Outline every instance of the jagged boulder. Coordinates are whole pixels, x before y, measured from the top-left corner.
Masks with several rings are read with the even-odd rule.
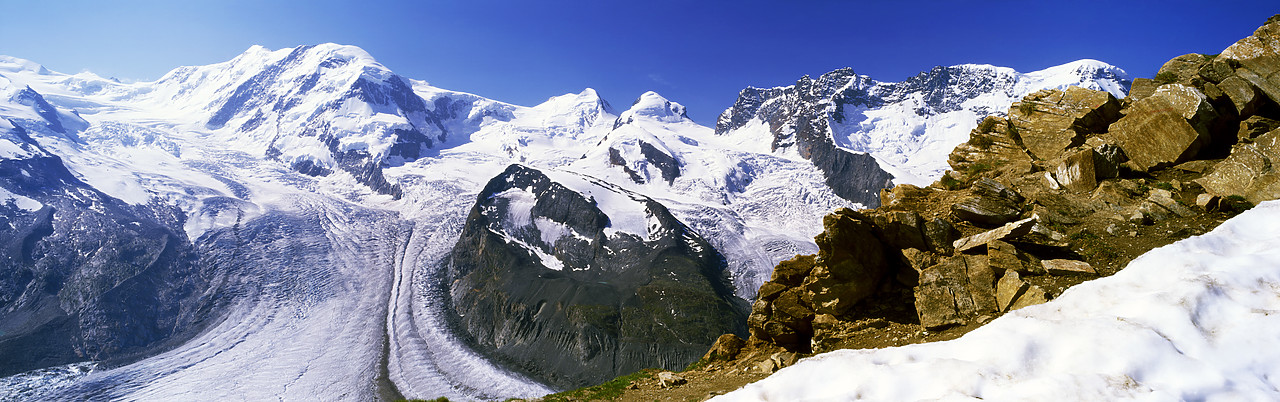
[[[1223,51],[1219,57],[1236,61],[1240,66],[1235,71],[1236,75],[1248,82],[1257,88],[1273,102],[1280,102],[1280,14],[1268,19],[1266,23],[1255,31],[1253,35],[1240,40]]]
[[[952,213],[959,219],[982,225],[1001,225],[1018,219],[1022,212],[1021,206],[1026,199],[1010,187],[991,178],[981,178],[974,183],[971,189],[973,195],[951,206]]]
[[[1084,148],[1066,152],[1060,161],[1056,164],[1053,177],[1060,186],[1068,191],[1075,192],[1084,192],[1093,190],[1097,185],[1098,175],[1095,166],[1095,160],[1103,159],[1091,148]]]
[[[987,243],[987,250],[988,262],[991,268],[998,274],[1013,271],[1029,274],[1043,274],[1044,270],[1041,264],[1037,258],[1022,251],[1012,244],[1001,240],[992,240]]]
[[[1013,128],[1007,119],[994,116],[988,116],[971,132],[969,140],[965,143],[959,145],[948,155],[948,164],[957,171],[978,171],[1002,168],[1006,166],[1025,165],[1029,167],[1032,161],[1031,157],[1019,143]]]
[[[991,242],[997,240],[1004,240],[1017,238],[1029,234],[1036,223],[1036,218],[1032,217],[1009,223],[1001,227],[971,236],[956,240],[953,245],[956,252],[963,252],[977,247],[986,245]]]
[[[1237,137],[1238,142],[1251,142],[1255,138],[1280,127],[1280,121],[1260,116],[1251,116],[1240,122]]]
[[[1109,135],[1113,137],[1138,170],[1147,170],[1168,166],[1190,160],[1209,142],[1209,128],[1218,115],[1201,92],[1197,89],[1179,84],[1167,84],[1159,88],[1151,96],[1136,102],[1126,111],[1126,115],[1110,126]]]
[[[1223,197],[1234,195],[1242,196],[1255,204],[1265,200],[1280,198],[1280,173],[1275,170],[1274,164],[1280,163],[1280,130],[1274,130],[1255,138],[1252,142],[1235,145],[1228,158],[1214,166],[1212,172],[1194,181],[1204,187],[1208,193]]]
[[[740,337],[734,334],[724,334],[719,337],[708,351],[702,358],[703,361],[726,361],[735,359],[742,349],[746,346],[746,342]]]
[[[1065,90],[1052,89],[1038,91],[1015,103],[1009,112],[1009,119],[1026,150],[1039,159],[1051,159],[1070,147],[1081,145],[1084,141],[1086,134],[1105,132],[1108,125],[1120,118],[1120,103],[1107,92],[1075,87],[1070,87]]]
[[[804,297],[817,313],[840,315],[845,313],[855,304],[873,293],[890,271],[883,243],[875,234],[874,223],[862,215],[847,209],[843,209],[824,217],[824,232],[814,239],[819,247],[819,261],[804,282]]]
[[[984,256],[963,255],[945,258],[939,263],[922,271],[919,285],[914,288],[917,313],[922,326],[927,329],[937,329],[955,325],[961,325],[983,314],[996,312],[998,308],[994,292],[994,275]]]
[[[1160,84],[1153,80],[1148,78],[1135,78],[1125,99],[1128,102],[1136,102],[1151,96],[1160,85]]]
[[[1003,312],[1013,311],[1023,307],[1047,302],[1047,295],[1043,288],[1024,282],[1017,271],[1007,271],[996,284],[996,296],[998,308]]]

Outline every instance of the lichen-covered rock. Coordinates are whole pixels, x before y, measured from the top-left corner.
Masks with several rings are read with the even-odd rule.
[[[1066,90],[1050,89],[1036,92],[1015,103],[1009,112],[1009,118],[1024,147],[1034,156],[1043,159],[1052,159],[1066,149],[1083,144],[1086,134],[1105,132],[1108,125],[1120,118],[1120,103],[1107,92],[1069,86]]]
[[[1154,94],[1135,103],[1126,111],[1126,115],[1110,126],[1109,135],[1114,138],[1137,169],[1146,170],[1168,166],[1190,160],[1209,142],[1209,126],[1218,116],[1203,94],[1194,88],[1176,84],[1169,84],[1160,87]]]
[[[961,233],[949,222],[943,219],[939,218],[928,222],[925,226],[924,234],[927,242],[932,251],[945,255],[951,255],[954,251],[954,241],[960,237]]]

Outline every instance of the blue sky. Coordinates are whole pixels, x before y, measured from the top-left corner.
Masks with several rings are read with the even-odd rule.
[[[1190,52],[1215,53],[1248,34],[1280,9],[1277,1],[968,1],[672,1],[503,1],[481,0],[427,1],[52,1],[0,0],[0,53],[30,59],[62,73],[88,71],[124,79],[153,80],[176,66],[210,64],[230,59],[256,43],[272,49],[327,42],[360,46],[397,73],[448,89],[470,92],[515,104],[534,105],[552,96],[594,87],[619,110],[645,91],[653,90],[688,107],[691,118],[710,125],[744,87],[788,86],[800,77],[848,67],[882,81],[898,81],[940,64],[987,63],[1031,71],[1083,58],[1094,58],[1120,66],[1136,77],[1149,77],[1167,59]]]

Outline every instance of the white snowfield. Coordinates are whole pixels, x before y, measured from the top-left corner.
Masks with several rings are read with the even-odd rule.
[[[875,350],[842,350],[815,356],[716,400],[720,401],[943,400],[1061,400],[1088,401],[1115,400],[1188,400],[1255,401],[1280,400],[1280,259],[1280,201],[1269,201],[1228,221],[1211,232],[1150,251],[1113,276],[1080,284],[1049,303],[1017,310],[953,341]]]

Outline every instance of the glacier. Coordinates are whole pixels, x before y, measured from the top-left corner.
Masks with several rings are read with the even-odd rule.
[[[326,44],[277,50],[254,47],[226,63],[177,68],[154,82],[124,83],[87,73],[63,74],[15,57],[0,56],[0,157],[11,161],[54,154],[77,180],[133,209],[171,208],[179,212],[171,223],[209,264],[207,297],[217,303],[195,333],[139,359],[69,362],[0,379],[0,393],[10,399],[269,399],[365,399],[401,397],[499,398],[540,396],[554,389],[500,366],[472,349],[449,326],[444,261],[458,239],[468,212],[483,184],[515,162],[541,169],[563,183],[603,182],[656,200],[724,255],[737,296],[749,300],[779,260],[817,251],[811,238],[821,232],[821,217],[835,208],[867,206],[842,198],[828,186],[825,173],[793,150],[769,148],[774,139],[765,114],[754,114],[733,128],[705,127],[685,117],[684,107],[651,91],[620,113],[591,88],[530,107],[508,104],[398,76],[357,47]],[[1083,84],[1122,93],[1128,83],[1123,71],[1100,62],[1082,61],[1027,74],[996,67],[971,65],[940,68],[907,84],[882,83],[847,72],[832,93],[875,95],[879,100],[839,106],[839,99],[813,105],[830,124],[829,138],[843,150],[870,155],[899,182],[923,182],[937,176],[946,155],[986,113],[999,113],[1012,99],[1041,88]],[[25,213],[41,209],[41,201],[16,189],[0,189],[0,202],[12,202]],[[950,88],[966,81],[938,79],[976,71],[990,91]],[[618,231],[648,233],[643,215],[617,225]],[[627,200],[595,200],[627,217]]]

